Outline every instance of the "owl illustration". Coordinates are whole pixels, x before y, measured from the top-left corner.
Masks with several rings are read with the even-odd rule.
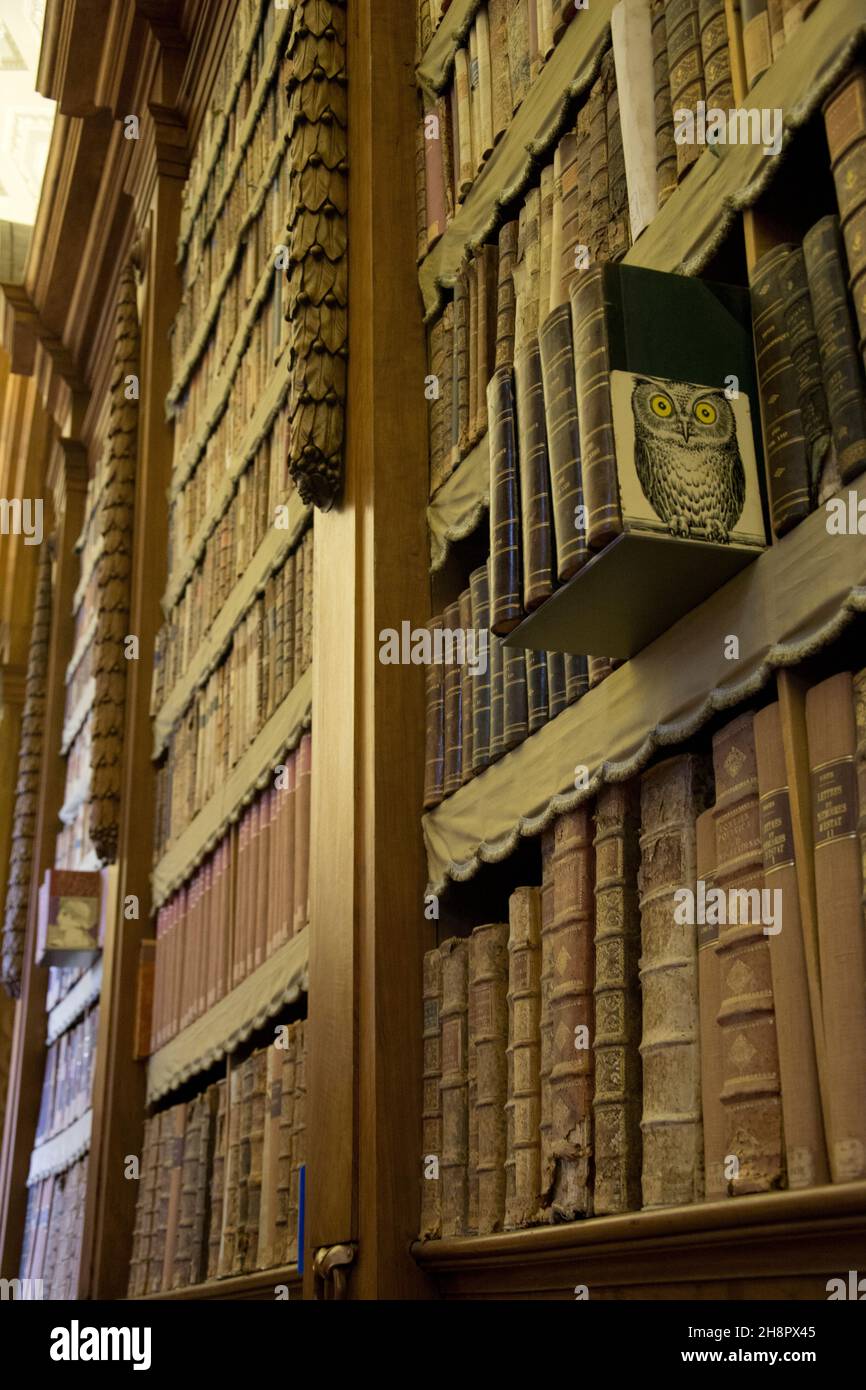
[[[672,381],[661,382],[635,377],[631,398],[634,421],[635,468],[646,499],[674,536],[687,538],[699,530],[708,541],[727,543],[743,509],[746,490],[745,473],[737,438],[735,417],[729,402],[720,390]]]

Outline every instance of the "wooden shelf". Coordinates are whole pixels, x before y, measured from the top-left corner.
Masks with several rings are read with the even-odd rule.
[[[301,1300],[303,1280],[295,1264],[214,1280],[193,1286],[147,1295],[127,1301],[214,1301],[229,1300],[234,1301],[275,1299],[275,1290],[278,1285],[288,1286],[290,1301]]]
[[[826,1299],[826,1280],[860,1266],[866,1242],[866,1182],[765,1194],[685,1207],[639,1212],[480,1237],[416,1242],[412,1252],[419,1265],[437,1279],[441,1293],[448,1298],[574,1298],[577,1285],[587,1285],[590,1298],[716,1298],[781,1297]]]
[[[293,492],[288,503],[288,525],[284,530],[271,526],[253,558],[231,592],[196,650],[192,660],[165,700],[154,722],[154,759],[161,755],[175,726],[196,692],[215,668],[230,644],[238,624],[264,587],[269,576],[281,566],[300,538],[310,517],[311,508],[300,500],[299,494]]]

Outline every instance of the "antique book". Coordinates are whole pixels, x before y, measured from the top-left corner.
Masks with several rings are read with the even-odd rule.
[[[594,1008],[593,893],[594,871],[590,808],[585,804],[574,811],[560,815],[554,824],[553,882],[554,898],[550,948],[552,971],[550,983],[551,1051],[550,1061],[552,1174],[541,1198],[546,1220],[569,1220],[592,1213],[590,1176],[593,1157],[592,1129]]]
[[[667,44],[665,0],[651,0],[651,38],[652,42],[656,170],[658,207],[661,208],[676,188],[677,176],[677,149],[674,138],[674,128],[671,98]]]
[[[527,0],[530,67],[530,84],[535,81],[541,67],[541,54],[539,38],[539,8],[542,0]]]
[[[423,1012],[422,1045],[423,1053],[421,1222],[420,1235],[422,1239],[439,1237],[441,1231],[441,1191],[440,1164],[442,1156],[442,1130],[440,1013],[442,984],[442,957],[438,948],[425,952],[423,964]]]
[[[593,266],[574,281],[570,289],[583,498],[587,519],[587,543],[591,550],[600,549],[616,536],[622,528],[617,477],[610,390],[610,358],[608,316],[612,306],[608,266]]]
[[[544,165],[540,174],[539,291],[539,304],[538,319],[539,325],[544,321],[550,308],[553,243],[554,166],[552,162]]]
[[[478,84],[477,88],[479,141],[478,162],[483,164],[492,152],[494,143],[493,102],[493,82],[491,62],[491,44],[488,9],[483,5],[477,12],[475,23],[475,38],[477,46]]]
[[[489,623],[490,617],[488,570],[485,563],[470,573],[471,604],[473,628],[476,634],[478,664],[471,677],[472,687],[472,751],[471,770],[475,775],[488,765],[491,757],[491,680]]]
[[[529,10],[527,0],[520,0],[519,4],[512,0],[508,15],[508,46],[512,109],[516,110],[526,96],[530,83]]]
[[[473,263],[476,281],[478,324],[477,343],[477,362],[475,378],[470,384],[471,391],[470,412],[472,419],[471,437],[478,440],[487,430],[487,386],[495,367],[497,310],[497,247],[488,243],[475,252]]]
[[[824,118],[843,236],[847,255],[850,291],[857,319],[861,357],[866,363],[866,69],[858,65],[853,67],[848,76],[824,104]]]
[[[706,99],[704,80],[698,8],[698,0],[665,0],[666,34],[671,102],[675,125],[678,112],[683,110],[696,111],[698,102]],[[701,147],[695,143],[684,142],[676,144],[677,172],[679,182],[701,153]]]
[[[515,747],[527,737],[528,729],[528,699],[525,656],[521,648],[503,647],[503,750],[507,751]]]
[[[172,1170],[175,1153],[175,1106],[161,1113],[156,1164],[157,1170],[154,1193],[146,1289],[146,1293],[157,1293],[162,1290],[165,1268],[166,1242],[172,1181]]]
[[[291,1142],[291,1179],[288,1236],[286,1254],[287,1263],[297,1262],[302,1218],[302,1208],[304,1197],[301,1185],[301,1171],[306,1165],[306,1020],[299,1020],[296,1024],[296,1043],[294,1065],[294,1094]]]
[[[608,96],[614,77],[612,54],[609,50],[604,56],[586,104],[589,128],[590,213],[586,243],[589,248],[589,265],[595,265],[612,257],[610,245],[611,218],[609,181],[610,173],[607,115]]]
[[[512,98],[508,33],[508,17],[511,0],[489,0],[487,5],[489,28],[492,93],[492,122],[494,142],[498,142],[510,123],[514,105]]]
[[[786,760],[779,703],[763,707],[753,718],[758,782],[761,839],[765,886],[778,904],[782,929],[768,936],[782,1095],[782,1112],[788,1188],[801,1188],[828,1182],[829,1177],[810,999],[810,992],[798,892],[798,873],[795,857]]]
[[[548,722],[549,715],[548,702],[548,681],[547,656],[546,652],[527,649],[525,653],[527,696],[527,733],[531,734]]]
[[[592,655],[587,657],[588,680],[588,688],[593,689],[603,681],[613,670],[612,660],[608,657]]]
[[[553,168],[553,195],[551,212],[550,291],[548,312],[552,310],[564,302],[562,267],[564,232],[564,221],[562,171],[562,140],[554,149]],[[542,323],[547,316],[543,309],[539,317]]]
[[[225,1160],[223,1183],[223,1211],[219,1250],[218,1273],[221,1278],[237,1271],[238,1231],[240,1188],[241,1100],[242,1066],[233,1063],[229,1075],[226,1123]]]
[[[482,166],[482,140],[480,98],[480,73],[478,51],[477,22],[469,28],[466,48],[468,57],[470,121],[472,136],[472,148],[473,178]]]
[[[425,223],[422,243],[419,217],[419,259],[428,252],[444,233],[447,223],[445,192],[445,176],[440,122],[435,109],[428,106],[424,111],[421,129],[423,160],[420,167],[419,181],[423,182],[425,193]]]
[[[690,1204],[703,1198],[703,1145],[700,1099],[700,1067],[696,927],[675,921],[675,893],[683,888],[695,892],[696,876],[695,822],[706,801],[709,777],[704,761],[692,752],[671,757],[641,774],[641,863],[639,873],[641,932],[642,1039],[640,1048],[643,1066],[642,1165],[642,1195],[644,1208]]]
[[[444,668],[441,662],[431,661],[425,665],[425,698],[426,720],[424,804],[424,810],[430,809],[441,801],[443,793],[444,752]],[[426,627],[435,636],[435,632],[442,627],[442,616],[430,620]]]
[[[240,1064],[240,1110],[238,1158],[237,1209],[234,1266],[236,1272],[242,1272],[247,1264],[247,1242],[249,1219],[249,1200],[253,1111],[253,1103],[255,1088],[255,1057],[253,1053]]]
[[[439,121],[439,132],[442,148],[442,160],[446,224],[454,217],[456,197],[455,184],[456,173],[455,168],[454,131],[452,115],[452,102],[448,94],[437,98],[435,108]]]
[[[479,1209],[478,1154],[478,1116],[476,1108],[477,1084],[477,1059],[472,1042],[473,1026],[473,1003],[470,986],[467,1016],[467,1137],[466,1223],[465,1232],[468,1236],[477,1234]]]
[[[866,390],[847,288],[845,257],[838,217],[826,216],[816,223],[804,237],[803,250],[833,439],[839,471],[843,482],[848,482],[866,467]]]
[[[458,164],[458,176],[456,188],[458,201],[462,201],[472,184],[477,164],[473,148],[470,97],[470,81],[467,48],[461,47],[456,50],[454,68],[454,87],[456,95],[456,105],[457,119],[454,130],[455,152]]]
[[[573,703],[588,691],[588,673],[587,660],[585,656],[566,654],[564,658],[564,662],[566,681],[566,699],[568,704]]]
[[[862,1084],[866,1069],[866,1012],[864,1006],[866,967],[861,896],[862,892],[855,757],[857,744],[853,683],[850,672],[842,672],[813,686],[806,694],[806,720],[811,781],[812,828],[824,1039],[824,1086],[828,1152],[833,1182],[848,1182],[866,1177],[866,1101]]]
[[[431,456],[431,494],[441,485],[453,470],[454,452],[452,445],[452,414],[454,362],[454,301],[448,301],[441,314],[442,334],[442,351],[440,371],[437,375],[435,364],[432,370],[437,379],[441,400],[441,452],[436,456]]]
[[[538,1219],[540,1196],[540,979],[541,909],[540,890],[524,886],[515,890],[509,900],[508,973],[508,1036],[507,1057],[505,1229],[516,1229],[532,1224]]]
[[[252,1081],[251,1112],[246,1207],[241,1268],[246,1272],[256,1269],[258,1258],[258,1239],[260,1222],[263,1173],[263,1157],[268,1089],[267,1079],[268,1057],[271,1048],[264,1048],[256,1051],[251,1059]]]
[[[724,1078],[722,1059],[722,1035],[719,1023],[720,995],[720,977],[718,952],[719,926],[717,913],[707,913],[710,919],[698,922],[698,991],[700,1022],[701,1099],[704,1154],[704,1196],[707,1201],[721,1200],[727,1196],[727,1179],[725,1174],[726,1140],[726,1117],[721,1097]],[[716,851],[714,810],[708,808],[699,815],[696,822],[696,865],[697,879],[707,893],[715,886]]]
[[[490,750],[491,762],[497,760],[505,751],[504,718],[504,651],[501,639],[491,633],[489,647],[490,680],[491,686],[491,709]]]
[[[274,1042],[267,1049],[262,1155],[261,1191],[256,1251],[257,1268],[267,1268],[276,1263],[276,1244],[279,1174],[279,1147],[282,1094],[283,1048]]]
[[[549,719],[553,719],[565,706],[567,702],[565,668],[565,659],[562,653],[546,652],[547,668],[548,700]]]
[[[540,218],[541,212],[540,189],[534,188],[527,191],[518,219],[518,244],[513,270],[515,294],[515,326],[514,347],[515,357],[529,337],[537,331],[539,320],[540,270]]]
[[[784,315],[790,353],[799,385],[799,405],[808,459],[810,487],[813,496],[818,497],[831,442],[831,432],[827,399],[823,381],[817,332],[815,326],[803,250],[793,247],[780,272]]]
[[[611,14],[612,47],[615,67],[615,83],[608,104],[609,127],[608,136],[612,167],[616,159],[616,171],[612,170],[612,216],[620,220],[625,216],[626,245],[638,237],[658,211],[658,187],[656,165],[654,95],[655,90],[650,0],[620,0]],[[611,107],[616,118],[614,130],[610,129]],[[622,167],[620,175],[618,146],[621,140]],[[613,243],[619,248],[621,236],[618,229]]]
[[[555,575],[562,583],[577,572],[588,558],[585,529],[583,525],[579,427],[577,409],[572,326],[570,305],[566,303],[554,308],[542,326],[539,337],[550,478],[550,497],[555,546]]]
[[[466,270],[462,270],[455,281],[453,307],[453,336],[452,413],[450,434],[451,464],[452,468],[469,448],[470,399],[470,386],[471,376],[470,357],[469,290]]]
[[[509,367],[514,363],[515,295],[513,274],[519,228],[517,219],[503,224],[499,232],[496,327],[495,368]],[[488,418],[489,422],[489,399],[488,395]]]
[[[217,1097],[214,1131],[213,1154],[210,1200],[210,1216],[208,1230],[207,1279],[215,1278],[218,1273],[224,1208],[225,1172],[228,1131],[228,1084],[225,1079],[216,1083]]]
[[[495,635],[506,636],[523,617],[521,597],[520,507],[513,372],[509,366],[499,366],[493,374],[487,390],[490,452],[490,626]],[[446,674],[446,730],[448,711]],[[448,766],[446,749],[446,784]]]
[[[727,898],[726,922],[720,921],[717,949],[720,999],[719,1016],[722,1051],[722,1103],[726,1114],[725,1159],[735,1165],[727,1188],[731,1195],[768,1190],[781,1185],[784,1177],[780,1079],[769,944],[765,924],[764,880],[752,711],[745,712],[713,736],[713,749],[716,795],[714,819],[716,861],[715,884]]]
[[[542,381],[542,367],[538,335],[533,331],[516,351],[514,369],[517,421],[523,569],[523,606],[528,612],[537,607],[553,592],[553,543],[545,404]]]
[[[462,739],[461,762],[461,781],[466,782],[473,776],[474,688],[477,679],[467,659],[459,667],[461,689],[461,727]],[[461,594],[459,600],[459,625],[464,634],[473,631],[474,626],[470,588],[466,588]]]
[[[640,920],[637,885],[640,819],[639,785],[635,779],[605,786],[597,797],[595,817],[595,1032],[593,1040],[595,1087],[593,1106],[595,1176],[592,1208],[599,1216],[641,1208],[641,1137],[642,1077],[640,1051],[641,1005],[639,982]]]
[[[629,200],[620,113],[620,101],[615,76],[612,70],[608,92],[606,108],[609,196],[608,253],[610,260],[618,260],[623,256],[631,243],[631,234],[629,220]]]
[[[475,1132],[475,1173],[476,1209],[474,1227],[482,1235],[501,1229],[504,1216],[505,1184],[505,1156],[506,1049],[508,1037],[507,988],[508,976],[508,927],[505,923],[476,927],[469,940],[469,1033],[470,1075],[475,1077],[474,1116],[469,1117]],[[473,1184],[470,1169],[470,1189]]]
[[[466,437],[466,444],[463,452],[477,441],[476,427],[477,421],[475,406],[478,377],[478,363],[479,347],[478,332],[479,328],[478,287],[473,258],[469,255],[463,274],[466,282],[467,298],[468,359],[469,366],[468,375]]]
[[[443,1237],[464,1235],[467,1231],[468,1203],[468,942],[453,938],[442,944],[441,1062],[442,1150],[440,1165],[441,1195],[441,1232]]]
[[[785,323],[782,278],[791,246],[786,244],[773,248],[760,257],[750,275],[756,359],[765,427],[765,444],[772,524],[776,535],[781,536],[811,511],[812,498],[806,449],[799,403],[799,382],[790,354],[790,344]]]
[[[431,327],[429,337],[429,355],[430,377],[435,393],[427,398],[430,404],[429,415],[430,487],[431,495],[448,474],[446,457],[450,452],[451,428],[451,399],[446,397],[443,388],[446,352],[450,354],[452,347],[451,342],[446,340],[446,321],[444,312]]]
[[[562,236],[560,254],[560,296],[565,295],[577,272],[577,250],[581,242],[582,231],[580,223],[580,191],[578,173],[581,156],[585,157],[588,166],[588,141],[584,149],[575,131],[567,130],[560,139],[557,149],[560,166]]]
[[[199,1158],[203,1108],[205,1095],[196,1097],[187,1104],[181,1171],[180,1192],[171,1270],[167,1288],[179,1288],[197,1282],[192,1276],[193,1229],[199,1173]]]
[[[271,1264],[291,1262],[297,1258],[297,1226],[298,1220],[297,1195],[293,1188],[292,1177],[295,1089],[298,1050],[300,1034],[296,1023],[288,1026],[284,1040],[285,1046],[280,1054],[282,1063],[279,1090],[279,1110],[277,1164],[277,1187],[272,1256]],[[272,1091],[272,1104],[276,1105],[276,1097]]]
[[[768,0],[741,0],[742,42],[748,90],[769,67],[772,61],[772,51],[768,7]]]
[[[444,667],[443,685],[444,693],[444,760],[443,795],[447,796],[462,784],[462,757],[463,745],[461,668],[453,661]],[[447,606],[443,615],[443,629],[453,632],[458,629],[460,622],[460,612],[459,601]]]
[[[783,22],[784,37],[787,42],[803,21],[807,5],[807,0],[782,0]],[[807,6],[811,8],[811,3]]]
[[[309,732],[302,736],[296,755],[295,830],[294,863],[293,879],[294,897],[293,935],[297,935],[307,924],[309,907],[308,896],[310,844],[311,768],[311,736]]]
[[[701,52],[707,109],[715,108],[727,111],[734,106],[727,26],[724,0],[698,0],[698,13],[700,32]]]
[[[539,1033],[540,1141],[540,1193],[549,1191],[553,1183],[555,1171],[552,1134],[552,1096],[551,1075],[553,1048],[553,1034],[551,1004],[555,910],[554,871],[555,835],[555,820],[542,832],[541,841],[542,881],[541,886],[541,948]]]

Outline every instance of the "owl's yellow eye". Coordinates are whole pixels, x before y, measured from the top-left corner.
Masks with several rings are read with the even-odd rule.
[[[716,422],[717,414],[716,408],[709,401],[699,401],[694,408],[694,415],[699,422],[704,425],[710,425]]]
[[[655,414],[662,418],[668,418],[672,413],[673,408],[672,403],[666,395],[657,392],[650,399],[650,407]]]

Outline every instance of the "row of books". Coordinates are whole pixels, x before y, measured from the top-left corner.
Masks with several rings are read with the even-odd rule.
[[[418,154],[418,173],[426,184],[426,216],[423,231],[419,225],[418,255],[420,260],[445,231],[544,64],[578,10],[572,3],[554,6],[553,0],[489,0],[478,9],[464,43],[456,48],[451,84],[433,101],[425,102]],[[424,11],[422,7],[422,44],[424,29]]]
[[[45,1066],[35,1140],[37,1146],[60,1132],[84,1114],[91,1104],[92,1081],[99,1013],[98,1002],[84,1014],[74,1025],[48,1046],[45,1055]]]
[[[254,182],[236,181],[210,235],[196,256],[188,254],[185,264],[185,285],[171,334],[174,373],[178,370],[209,306],[214,289],[231,260],[234,268],[220,295],[220,313],[213,329],[212,372],[218,373],[231,346],[238,325],[268,261],[274,262],[277,249],[285,240],[284,231],[289,203],[289,161],[285,151],[271,175],[269,185],[253,221],[246,220],[260,196],[262,180],[270,167],[270,153],[277,137],[285,99],[274,85],[256,128],[256,139],[248,157],[258,150],[258,160],[248,172]]]
[[[275,1043],[250,1055],[244,1062],[230,1062],[230,1075],[190,1102],[173,1106],[146,1120],[129,1281],[130,1298],[200,1284],[207,1280],[295,1263],[297,1256],[306,1124],[305,1025],[302,1021],[280,1028]]]
[[[560,816],[542,836],[542,886],[517,888],[509,900],[509,922],[478,926],[467,939],[453,938],[425,956],[422,1229],[424,1237],[462,1235],[638,1209],[670,1206],[866,1177],[866,1020],[861,858],[866,848],[866,673],[841,673],[812,687],[806,698],[819,952],[813,960],[802,924],[780,709],[776,703],[740,715],[713,735],[711,759],[700,746],[657,763],[633,781],[605,786],[595,802]],[[809,996],[821,1001],[816,1022]]]
[[[61,1000],[86,972],[87,965],[68,967],[53,966],[48,968],[48,976],[45,1007],[47,1013]],[[73,867],[62,862],[59,853],[55,856],[58,860],[60,868]]]
[[[221,193],[227,168],[230,164],[272,41],[276,6],[257,0],[244,0],[238,6],[220,60],[203,126],[191,158],[189,173],[184,186],[181,216],[181,236],[191,242],[203,224],[209,223],[208,208],[212,209]],[[217,138],[220,142],[216,155],[214,149]]]
[[[87,1158],[83,1157],[64,1171],[35,1182],[29,1187],[18,1278],[31,1281],[27,1289],[31,1297],[70,1302],[77,1297],[78,1280],[83,1229]]]
[[[260,793],[189,880],[161,906],[157,916],[153,1015],[151,1047],[154,1051],[213,1006],[288,939],[307,925],[310,839],[311,736],[307,733],[275,772],[275,784]]]
[[[742,38],[747,84],[749,90],[776,59],[784,46],[789,41],[804,19],[817,6],[818,0],[744,0],[741,8]]]
[[[158,773],[155,855],[159,855],[217,790],[310,665],[312,657],[312,528],[298,547],[269,579],[236,627],[226,657],[194,694],[169,738],[166,757]]]
[[[424,808],[431,808],[524,740],[606,677],[617,664],[608,658],[576,656],[504,646],[501,640],[489,633],[489,563],[472,571],[469,587],[427,626],[432,639],[425,667],[426,734]]]

